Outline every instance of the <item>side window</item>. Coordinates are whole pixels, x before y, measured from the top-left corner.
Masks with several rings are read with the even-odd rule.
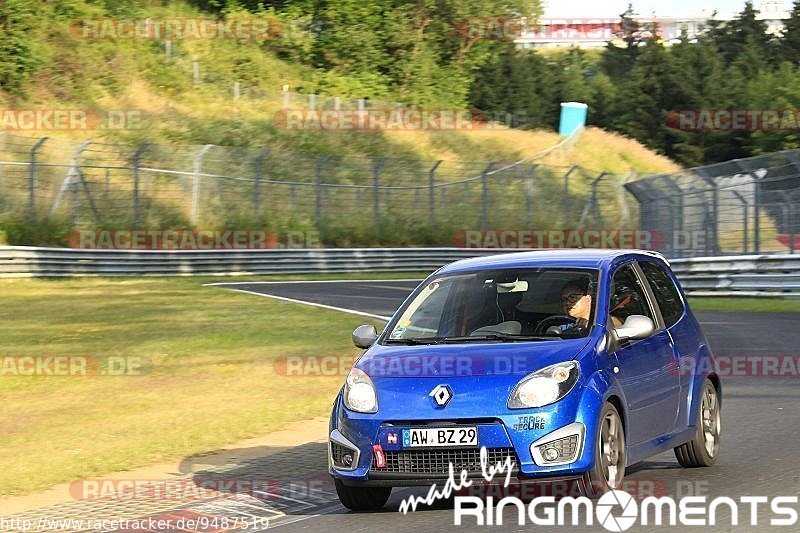
[[[631,265],[623,265],[614,275],[611,290],[611,296],[608,309],[611,323],[616,327],[620,326],[629,315],[642,315],[654,319],[645,295],[645,290],[640,284],[635,272]]]
[[[663,317],[666,327],[669,327],[677,322],[682,315],[684,310],[680,295],[674,283],[666,271],[659,265],[649,262],[640,262],[639,264],[645,274],[647,280],[651,287]]]

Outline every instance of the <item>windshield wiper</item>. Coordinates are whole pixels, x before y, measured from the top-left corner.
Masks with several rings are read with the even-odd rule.
[[[475,336],[446,337],[441,340],[444,342],[478,342],[491,341],[514,342],[541,341],[546,341],[561,338],[556,336],[546,337],[542,336],[516,335],[500,333],[490,333],[490,334]]]
[[[441,338],[416,338],[411,337],[407,338],[401,338],[387,339],[383,341],[383,344],[392,344],[415,345],[426,345],[437,344],[441,342]]]

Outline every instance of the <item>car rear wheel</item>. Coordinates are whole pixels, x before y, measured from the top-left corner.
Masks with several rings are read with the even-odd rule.
[[[721,408],[717,389],[710,380],[706,378],[702,391],[697,423],[697,429],[691,441],[674,448],[675,455],[681,466],[686,467],[706,467],[714,464],[719,453],[721,432]]]
[[[626,455],[625,432],[619,412],[613,404],[605,403],[600,418],[600,423],[595,441],[596,445],[594,468],[583,476],[584,494],[589,497],[598,497],[610,490],[620,488],[625,473]]]
[[[347,486],[339,480],[335,480],[335,488],[340,501],[345,507],[354,511],[367,511],[381,509],[386,503],[391,495],[392,487],[359,487]]]

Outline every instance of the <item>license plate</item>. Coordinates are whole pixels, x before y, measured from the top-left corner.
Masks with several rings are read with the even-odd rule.
[[[446,428],[417,428],[405,429],[402,431],[403,443],[403,447],[432,447],[465,446],[474,447],[478,445],[477,431],[477,427],[450,427]]]

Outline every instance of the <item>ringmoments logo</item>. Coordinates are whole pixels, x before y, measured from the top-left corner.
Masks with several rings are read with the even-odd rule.
[[[629,493],[623,490],[610,490],[595,502],[587,497],[572,497],[538,496],[526,502],[516,496],[505,496],[501,498],[459,495],[474,484],[468,471],[462,469],[456,480],[454,465],[449,462],[447,479],[441,489],[433,483],[426,496],[410,496],[401,502],[399,512],[404,514],[415,511],[419,505],[430,505],[439,500],[454,496],[454,525],[501,526],[508,517],[503,514],[507,507],[518,525],[561,526],[592,526],[596,523],[613,532],[624,532],[634,525],[703,526],[725,523],[732,526],[768,524],[772,526],[795,526],[798,522],[798,496],[740,496],[738,500],[724,496],[711,499],[704,495],[688,496],[677,499],[666,496],[647,496],[639,502]],[[481,473],[485,482],[492,483],[495,477],[505,475],[503,487],[509,488],[514,461],[511,457],[490,466],[486,447],[480,447]]]

